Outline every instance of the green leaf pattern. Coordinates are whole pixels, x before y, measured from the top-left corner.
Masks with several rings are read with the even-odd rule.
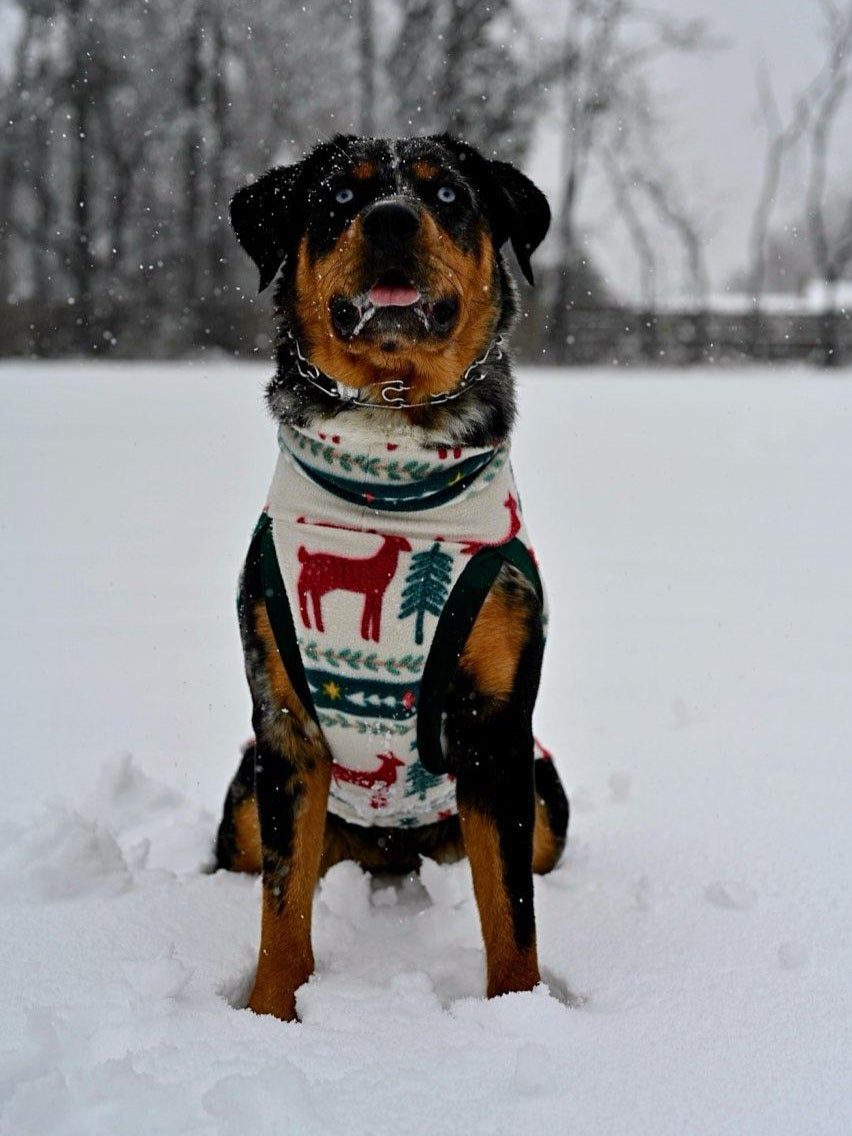
[[[411,730],[411,725],[407,723],[389,722],[371,723],[371,721],[360,718],[350,717],[341,713],[330,713],[319,710],[318,717],[321,726],[328,728],[354,729],[360,734],[372,734],[378,737],[383,737],[387,735],[403,736]]]
[[[420,676],[425,660],[424,654],[414,655],[410,653],[398,658],[394,657],[381,658],[375,652],[352,648],[321,648],[315,640],[299,640],[299,645],[303,653],[310,661],[318,664],[325,663],[338,670],[343,665],[354,671],[362,670],[373,673],[385,671],[397,677],[407,672]]]
[[[387,477],[391,481],[399,482],[407,480],[415,482],[447,469],[445,465],[413,460],[402,463],[396,458],[384,462],[380,456],[360,453],[351,453],[338,449],[335,445],[307,437],[300,433],[294,431],[294,440],[300,450],[332,467],[339,466],[344,472],[349,473],[356,469],[373,478]]]

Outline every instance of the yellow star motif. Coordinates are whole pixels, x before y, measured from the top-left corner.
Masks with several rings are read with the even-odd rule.
[[[448,487],[458,483],[463,477],[463,473],[458,470],[448,483]]]
[[[332,700],[336,700],[340,698],[341,694],[340,687],[333,681],[328,681],[323,684],[323,692]]]

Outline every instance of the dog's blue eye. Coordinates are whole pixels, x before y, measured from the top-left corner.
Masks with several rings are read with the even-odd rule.
[[[338,190],[335,196],[335,200],[340,204],[346,204],[352,201],[354,197],[354,191],[350,188],[346,187]]]
[[[437,195],[439,200],[444,203],[452,203],[456,198],[455,190],[448,186],[441,186],[438,190]]]

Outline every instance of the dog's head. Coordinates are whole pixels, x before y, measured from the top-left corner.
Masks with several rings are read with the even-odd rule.
[[[515,292],[499,250],[509,241],[525,277],[532,283],[531,255],[547,232],[551,213],[543,194],[511,164],[486,158],[468,144],[445,135],[397,141],[340,136],[321,144],[296,165],[274,168],[233,196],[230,215],[237,238],[259,269],[261,291],[277,277],[276,304],[285,328],[295,336],[305,356],[329,377],[358,390],[390,381],[404,381],[411,402],[420,402],[454,387],[466,369],[511,322],[516,311]]]

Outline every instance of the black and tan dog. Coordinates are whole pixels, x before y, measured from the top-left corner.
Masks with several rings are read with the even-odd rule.
[[[237,238],[259,269],[261,291],[276,279],[275,302],[280,331],[276,373],[267,390],[268,407],[283,429],[340,431],[353,420],[361,432],[415,434],[427,451],[503,452],[516,413],[510,362],[500,342],[517,315],[516,291],[500,250],[509,240],[525,277],[532,283],[530,256],[548,231],[550,212],[543,194],[511,164],[485,158],[471,146],[448,136],[392,141],[339,136],[321,145],[298,164],[273,169],[234,196],[230,214]],[[292,635],[293,615],[273,586],[260,524],[242,574],[239,608],[255,735],[228,792],[216,847],[220,868],[263,873],[262,935],[251,1009],[293,1020],[296,991],[312,974],[311,909],[316,880],[331,864],[350,858],[376,873],[416,870],[422,854],[443,861],[469,856],[485,944],[488,996],[530,989],[539,982],[531,873],[552,870],[565,844],[569,805],[551,761],[535,750],[531,721],[544,643],[541,594],[536,574],[498,556],[464,617],[441,616],[442,640],[435,639],[423,678],[432,673],[430,700],[424,694],[416,713],[431,717],[433,740],[419,756],[431,775],[452,778],[457,809],[428,824],[399,827],[357,824],[327,810],[334,762]]]

